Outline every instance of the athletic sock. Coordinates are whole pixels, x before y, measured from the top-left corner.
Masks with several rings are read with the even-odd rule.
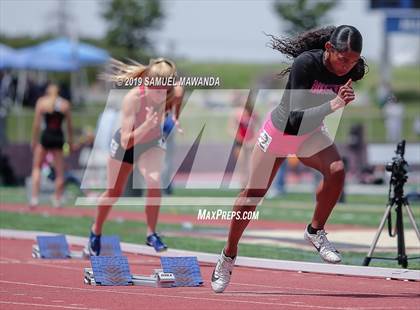
[[[96,235],[91,229],[90,236],[90,238],[93,238],[96,237],[94,238],[101,237],[101,234]]]
[[[318,231],[324,229],[322,228],[316,229],[311,226],[311,224],[309,224],[307,228],[307,229],[310,235],[311,234],[317,234]]]
[[[228,256],[225,252],[225,249],[223,249],[223,254],[227,257],[232,258],[230,259],[235,259],[236,255],[232,256]]]

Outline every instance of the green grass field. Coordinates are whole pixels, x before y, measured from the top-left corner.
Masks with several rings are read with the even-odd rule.
[[[0,228],[47,231],[82,236],[86,236],[92,219],[87,217],[62,217],[31,214],[23,214],[15,212],[0,212]],[[348,195],[348,202],[337,206],[329,222],[336,224],[351,224],[373,228],[378,226],[385,210],[386,195]],[[290,194],[284,197],[265,201],[259,208],[260,212],[260,219],[295,222],[304,224],[310,220],[313,212],[313,196],[308,194]],[[224,242],[212,239],[194,236],[194,232],[206,231],[212,228],[204,226],[195,227],[191,230],[186,230],[181,224],[159,224],[159,229],[163,234],[173,232],[189,232],[190,237],[180,237],[166,236],[165,239],[171,248],[217,253],[222,249]],[[259,257],[289,260],[320,262],[319,257],[313,252],[276,246],[243,244],[240,248],[240,254],[244,256]],[[143,244],[146,228],[145,223],[130,221],[110,221],[106,223],[104,234],[118,234],[122,241]],[[233,197],[237,194],[234,191],[198,190],[176,190],[175,196],[182,197]],[[2,202],[19,203],[26,203],[24,188],[8,188],[2,187],[0,191]],[[198,206],[169,207],[164,205],[161,209],[161,213],[198,215]],[[344,264],[360,265],[366,253],[344,251]],[[397,262],[374,260],[371,266],[397,267]],[[409,261],[409,268],[420,269],[420,261]],[[139,210],[139,207],[129,206],[118,206],[118,210]],[[419,204],[412,206],[416,219],[420,218]],[[374,253],[378,256],[393,257],[393,253]],[[231,210],[231,206],[217,207],[226,210]],[[209,209],[214,208],[210,205],[199,207]],[[410,225],[406,220],[404,225]],[[227,227],[221,231],[226,232]]]
[[[348,195],[346,203],[341,203],[337,205],[331,218],[329,223],[334,224],[345,224],[369,227],[377,227],[385,211],[385,207],[387,200],[386,192],[382,195]],[[311,194],[304,194],[290,193],[283,197],[279,197],[274,199],[265,199],[261,206],[258,207],[260,219],[265,220],[274,220],[301,223],[307,223],[311,218],[313,213],[314,203],[314,196]],[[209,197],[209,202],[214,197],[236,197],[237,191],[230,190],[196,190],[176,189],[173,197]],[[1,200],[5,202],[25,204],[27,200],[25,192],[23,188],[11,188],[3,187],[1,190]],[[205,208],[209,210],[216,207],[208,205],[206,206],[189,205],[179,206],[162,206],[161,212],[171,214],[187,214],[196,216],[199,209]],[[79,193],[74,187],[68,190],[68,199],[67,204],[72,207]],[[117,209],[122,210],[137,211],[142,208],[138,206],[119,205]],[[420,204],[412,204],[412,209],[416,218],[420,220]],[[231,206],[217,206],[217,208],[228,211],[231,210]],[[410,225],[408,219],[404,217],[404,224]],[[90,206],[92,209],[96,206]]]

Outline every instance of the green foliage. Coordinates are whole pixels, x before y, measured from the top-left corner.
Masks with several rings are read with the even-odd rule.
[[[280,0],[276,0],[273,5],[276,13],[277,13],[281,20],[285,20],[287,24],[286,31],[290,34],[300,33],[307,30],[318,27],[326,22],[325,14],[337,5],[340,1],[332,0],[324,0],[320,1],[306,0],[294,0],[288,1]]]
[[[44,41],[49,40],[53,38],[54,37],[50,35],[36,36],[37,37],[27,36],[11,37],[4,35],[0,35],[0,43],[1,43],[15,49],[22,48],[38,44],[43,42]]]
[[[104,3],[104,7],[103,17],[108,25],[108,30],[106,36],[106,42],[114,56],[121,59],[128,58],[143,61],[148,58],[148,54],[153,52],[152,42],[150,38],[150,31],[159,27],[163,16],[160,1],[150,0],[109,0]]]

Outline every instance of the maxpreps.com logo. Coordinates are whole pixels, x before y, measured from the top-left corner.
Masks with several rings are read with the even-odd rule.
[[[220,209],[212,210],[203,209],[199,209],[198,212],[197,216],[197,220],[230,220],[234,219],[239,220],[258,220],[259,218],[259,211],[228,211]]]

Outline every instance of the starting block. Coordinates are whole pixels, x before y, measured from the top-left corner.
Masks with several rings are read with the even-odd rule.
[[[175,281],[173,286],[177,287],[184,286],[188,287],[195,286],[199,286],[203,285],[203,282],[201,274],[199,265],[196,257],[161,257],[161,264],[162,268],[165,273],[172,273],[175,277]]]
[[[66,259],[72,257],[69,248],[65,235],[58,235],[54,236],[37,236],[37,245],[33,245],[32,250],[32,257],[36,258],[57,259]]]
[[[37,258],[59,259],[70,258],[74,258],[78,259],[89,258],[90,256],[87,248],[84,248],[83,251],[70,251],[65,235],[58,235],[56,236],[37,236],[37,244],[32,246],[32,257]],[[101,256],[121,256],[122,254],[119,237],[115,235],[110,236],[102,236],[101,241]]]
[[[160,269],[156,269],[153,274],[149,276],[131,275],[127,257],[123,256],[93,256],[90,258],[92,268],[84,268],[84,283],[92,285],[104,285],[121,286],[132,285],[156,287],[172,287],[175,281],[175,276],[171,273],[167,273]]]

